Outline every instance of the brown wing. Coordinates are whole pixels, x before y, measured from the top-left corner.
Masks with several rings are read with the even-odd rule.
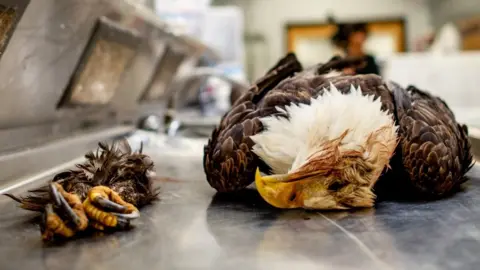
[[[404,169],[415,189],[423,198],[436,197],[442,196],[450,193],[466,180],[465,174],[473,167],[473,159],[466,127],[457,123],[454,115],[443,100],[419,89],[410,86],[405,90],[400,87],[394,87],[394,94],[399,124],[400,148]]]
[[[232,86],[232,89],[230,95],[230,105],[236,104],[234,103],[244,94],[245,90],[245,89],[238,86]]]
[[[253,143],[249,137],[261,131],[262,125],[259,118],[263,116],[270,115],[276,112],[274,107],[269,108],[259,109],[257,105],[260,100],[262,100],[266,93],[278,84],[282,80],[302,70],[302,67],[296,58],[294,54],[289,54],[283,58],[262,78],[255,83],[250,89],[239,98],[236,101],[229,112],[223,116],[219,126],[215,128],[207,144],[204,148],[204,157],[203,161],[204,169],[208,183],[219,192],[226,192],[242,189],[252,183],[254,179],[255,170],[260,164],[258,157],[251,150]]]

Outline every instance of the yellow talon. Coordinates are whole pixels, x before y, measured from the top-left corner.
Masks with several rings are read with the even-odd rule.
[[[116,192],[105,186],[96,186],[89,191],[88,197],[90,201],[94,202],[99,198],[107,199],[114,203],[124,207],[126,208],[124,212],[126,213],[130,213],[138,210],[134,205],[127,202],[122,199]]]
[[[88,219],[84,212],[83,206],[81,201],[78,195],[66,192],[63,187],[59,184],[58,183],[54,183],[58,191],[65,199],[72,209],[73,212],[78,216],[79,220],[78,229],[76,230],[81,231],[85,230],[88,226]]]
[[[100,223],[95,221],[91,221],[90,224],[90,226],[100,231],[103,231],[105,228],[105,226]]]
[[[91,218],[92,222],[96,222],[100,225],[107,227],[116,227],[125,225],[125,221],[118,219],[127,217],[124,215],[129,215],[133,213],[138,213],[138,209],[133,205],[123,200],[116,192],[105,186],[96,186],[90,190],[87,197],[83,203],[83,206],[87,215]]]
[[[42,237],[44,240],[48,240],[52,238],[55,234],[60,235],[67,238],[73,237],[75,235],[75,231],[68,227],[65,223],[57,214],[53,212],[51,205],[49,205],[46,209],[46,221],[45,225],[47,229],[42,233]]]
[[[105,226],[111,227],[115,227],[117,224],[117,217],[114,215],[107,212],[105,212],[101,210],[91,203],[90,199],[87,198],[84,202],[83,204],[86,214],[91,218],[99,222]]]

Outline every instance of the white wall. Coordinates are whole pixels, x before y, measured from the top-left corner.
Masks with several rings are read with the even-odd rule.
[[[455,114],[458,121],[470,125],[477,126],[480,122],[480,108],[478,105],[478,99],[472,98],[478,94],[478,85],[480,85],[480,78],[477,71],[480,70],[480,52],[471,52],[451,53],[442,55],[438,54],[410,53],[410,54],[398,55],[390,58],[384,72],[383,76],[387,79],[392,80],[405,87],[409,85],[414,85],[419,88],[430,92],[443,98],[448,104]],[[415,72],[411,72],[413,66]]]
[[[463,18],[480,14],[480,1],[476,0],[429,0],[429,3],[432,15],[432,21],[435,27],[441,27],[445,23],[449,21],[454,21]]]
[[[290,22],[320,22],[325,21],[328,12],[332,12],[338,20],[347,20],[377,18],[402,17],[406,18],[407,45],[410,49],[415,38],[428,32],[431,28],[431,19],[428,1],[424,0],[216,0],[217,4],[231,4],[242,6],[245,10],[245,28],[247,32],[263,34],[269,47],[267,61],[263,67],[255,67],[261,69],[266,69],[285,53],[286,47],[285,25]]]

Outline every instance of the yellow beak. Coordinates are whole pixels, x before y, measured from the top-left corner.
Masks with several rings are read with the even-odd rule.
[[[257,168],[255,176],[255,181],[256,187],[258,191],[264,200],[271,205],[278,208],[297,208],[302,206],[302,198],[297,197],[297,184],[291,181],[289,174],[279,175],[262,176],[258,168]]]

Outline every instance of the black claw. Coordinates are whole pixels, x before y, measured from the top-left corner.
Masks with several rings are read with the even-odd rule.
[[[104,210],[112,212],[124,212],[126,211],[126,207],[111,201],[102,197],[96,197],[93,202],[94,203],[103,208]]]
[[[112,213],[118,218],[116,219],[132,220],[138,218],[140,215],[138,211],[135,211],[129,214],[124,214],[116,213]]]
[[[130,225],[130,221],[126,219],[121,218],[117,218],[117,223],[116,227],[120,229],[125,229],[129,227]]]
[[[61,201],[60,197],[64,197],[60,195],[57,189],[53,183],[52,183],[49,185],[50,189],[51,196],[54,201],[55,205],[59,207],[61,206]]]
[[[66,200],[58,191],[53,182],[50,186],[51,194],[55,202],[56,206],[63,210],[63,212],[72,222],[78,226],[80,226],[81,221],[77,214],[75,213]],[[52,214],[53,212],[53,207],[52,210]]]
[[[45,210],[43,214],[42,215],[39,226],[40,226],[40,229],[43,235],[44,231],[45,232],[47,224],[47,218],[48,214],[54,213],[53,212],[53,208],[51,204],[47,204],[44,209]]]

